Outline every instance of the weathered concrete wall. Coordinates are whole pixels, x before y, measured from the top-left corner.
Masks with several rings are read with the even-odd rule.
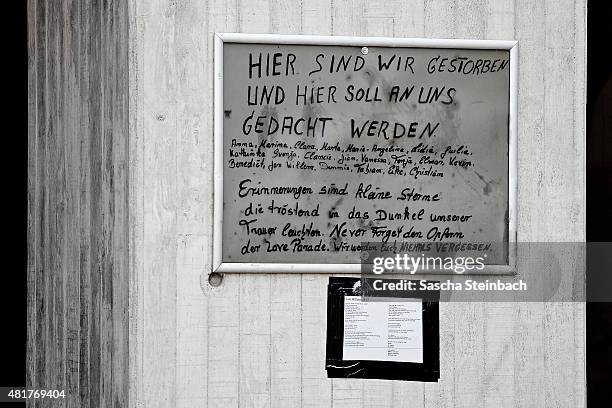
[[[28,400],[28,406],[96,407],[103,406],[128,407],[128,295],[129,291],[128,222],[128,60],[128,3],[79,0],[28,0],[28,268],[27,272],[28,300],[27,389],[64,390],[67,398]]]
[[[519,241],[581,241],[585,236],[584,106],[585,102],[585,0],[410,0],[406,1],[326,0],[291,1],[287,0],[130,0],[130,260],[131,264],[130,405],[152,407],[236,406],[313,407],[329,406],[482,407],[583,407],[585,394],[584,343],[584,303],[452,303],[440,305],[441,379],[438,384],[326,379],[324,367],[327,275],[227,275],[219,288],[211,288],[207,282],[212,246],[212,204],[213,32],[231,32],[490,39],[515,39],[519,41]]]

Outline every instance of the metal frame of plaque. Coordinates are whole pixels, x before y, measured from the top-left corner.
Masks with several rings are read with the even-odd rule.
[[[502,275],[516,273],[517,205],[518,184],[517,179],[517,118],[518,42],[513,40],[481,40],[402,38],[330,36],[259,34],[227,33],[214,33],[214,166],[213,249],[212,272],[223,273],[347,273],[356,274],[361,272],[361,263],[258,263],[222,262],[223,196],[223,47],[224,43],[307,45],[368,47],[475,49],[508,50],[510,54],[509,113],[509,138],[508,161],[509,167],[508,190],[508,264],[498,265],[486,264],[484,269],[471,271],[465,274],[482,275]]]

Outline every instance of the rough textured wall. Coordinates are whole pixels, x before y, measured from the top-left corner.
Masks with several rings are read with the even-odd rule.
[[[584,304],[574,303],[453,303],[441,305],[441,379],[438,384],[326,379],[324,367],[327,275],[226,275],[221,287],[211,288],[206,281],[211,262],[212,202],[213,32],[229,32],[492,39],[517,39],[519,43],[519,211],[518,234],[520,241],[571,241],[584,239],[584,207],[585,2],[581,0],[409,0],[405,1],[285,0],[130,0],[130,204],[131,246],[130,397],[132,406],[155,407],[235,406],[248,407],[394,406],[415,407],[584,407]]]
[[[28,401],[29,406],[97,407],[101,406],[128,407],[128,223],[128,5],[126,1],[45,0],[28,0],[28,266],[27,270],[28,306],[27,387],[39,389],[65,389],[66,399]]]

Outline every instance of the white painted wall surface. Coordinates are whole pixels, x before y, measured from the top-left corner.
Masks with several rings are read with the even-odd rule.
[[[440,306],[441,382],[428,384],[392,381],[327,379],[324,371],[327,275],[226,275],[221,287],[211,288],[207,281],[212,249],[212,204],[213,32],[227,32],[490,39],[515,39],[519,41],[519,200],[518,241],[579,241],[585,239],[585,29],[586,9],[585,0],[301,0],[130,0],[131,69],[130,74],[130,217],[133,227],[130,245],[132,269],[130,317],[130,401],[132,407],[468,407],[584,407],[585,392],[584,303],[447,303]]]

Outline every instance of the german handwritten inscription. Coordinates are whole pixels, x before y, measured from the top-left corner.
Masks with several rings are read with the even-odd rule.
[[[365,55],[359,47],[333,46],[225,43],[223,57],[223,197],[222,262],[358,263],[363,241],[382,242],[389,245],[400,242],[508,242],[508,190],[509,52],[505,50],[442,49],[371,47]]]

